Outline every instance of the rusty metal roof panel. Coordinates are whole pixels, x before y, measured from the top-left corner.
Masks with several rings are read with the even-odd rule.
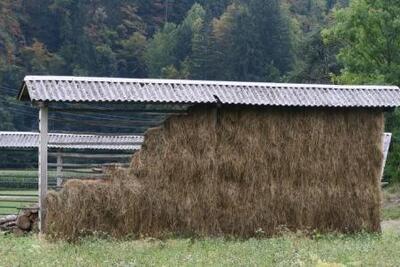
[[[400,89],[395,86],[360,86],[301,84],[233,82],[174,80],[140,79],[106,78],[47,76],[26,76],[18,98],[22,100],[58,102],[123,102],[146,103],[181,103],[185,104],[208,103],[218,103],[234,105],[271,106],[333,107],[395,107],[400,106]]]
[[[139,150],[144,140],[142,136],[120,135],[95,135],[75,134],[49,133],[49,147],[52,148],[77,149],[102,150]],[[0,148],[37,148],[39,144],[39,134],[34,132],[0,132]]]

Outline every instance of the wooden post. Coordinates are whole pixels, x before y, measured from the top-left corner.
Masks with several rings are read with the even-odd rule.
[[[57,166],[56,175],[57,183],[57,187],[61,187],[62,183],[62,178],[63,166],[62,168],[63,160],[61,150],[59,150],[57,156]]]
[[[39,229],[42,234],[44,230],[44,225],[46,213],[46,201],[45,203],[47,193],[48,183],[48,106],[44,103],[39,103],[39,158],[38,156],[39,162],[39,195]]]

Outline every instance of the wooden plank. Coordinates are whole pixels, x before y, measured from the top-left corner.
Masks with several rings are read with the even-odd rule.
[[[60,156],[64,158],[75,158],[94,159],[119,159],[130,158],[134,155],[130,154],[98,154],[78,153],[49,153],[49,156],[52,157],[58,157]]]
[[[49,163],[48,166],[51,167],[56,167],[61,166],[64,168],[95,168],[110,167],[114,166],[121,167],[128,167],[131,165],[128,163],[117,163],[99,164],[80,164],[68,163],[64,163],[60,165],[56,163]]]
[[[17,206],[0,206],[0,210],[3,209],[18,209],[21,207]]]
[[[37,195],[32,195],[16,194],[6,194],[0,193],[0,197],[37,197]]]
[[[92,168],[92,171],[95,173],[103,173],[104,170],[101,168]]]
[[[392,134],[390,133],[384,133],[383,138],[383,159],[381,172],[380,179],[383,180],[384,176],[384,171],[386,163],[389,150],[391,142],[392,136]]]
[[[63,158],[61,154],[62,153],[58,153],[57,158],[57,163],[58,167],[57,165],[56,175],[56,179],[57,183],[56,181],[57,186],[61,186],[62,184],[62,177],[63,165],[62,167],[63,162]]]
[[[43,103],[39,103],[39,158],[38,156],[39,162],[39,181],[38,185],[39,195],[39,230],[42,234],[45,225],[46,207],[46,200],[48,181],[48,120],[48,107]]]
[[[64,180],[89,180],[98,179],[100,180],[108,177],[108,175],[102,174],[98,174],[96,175],[92,175],[85,177],[72,177],[74,176],[68,177],[64,177]]]
[[[94,171],[89,170],[85,171],[86,170],[80,170],[68,169],[67,172],[70,173],[86,174],[94,174],[99,173]],[[66,174],[62,175],[65,176],[65,175]]]
[[[163,123],[125,123],[121,121],[116,121],[112,123],[109,121],[89,120],[84,120],[78,119],[74,120],[70,119],[61,119],[53,118],[53,117],[49,119],[52,121],[59,121],[64,123],[65,124],[75,124],[77,123],[85,125],[96,126],[110,127],[121,128],[133,128],[154,127]]]
[[[20,203],[18,202],[25,203],[38,203],[38,200],[33,200],[17,199],[4,199],[0,198],[0,202],[5,202]]]
[[[185,115],[187,114],[187,110],[168,109],[145,109],[141,108],[135,109],[120,109],[114,108],[110,109],[88,108],[82,108],[76,107],[78,108],[52,108],[52,111],[59,112],[65,112],[72,113],[70,112],[85,113],[92,113],[94,112],[98,114],[99,113],[116,113],[116,112],[144,114],[161,115]]]
[[[68,146],[69,145],[73,146],[78,145],[84,145],[103,146],[139,146],[143,144],[143,142],[121,142],[115,143],[117,142],[52,142],[49,144],[54,145],[60,145],[60,146],[64,145]]]

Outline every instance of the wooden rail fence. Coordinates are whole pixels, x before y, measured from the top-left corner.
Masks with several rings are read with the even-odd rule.
[[[28,206],[34,205],[38,203],[38,195],[36,194],[11,193],[7,192],[8,193],[2,193],[7,191],[0,191],[0,216],[2,216],[18,214],[19,210],[20,210]]]

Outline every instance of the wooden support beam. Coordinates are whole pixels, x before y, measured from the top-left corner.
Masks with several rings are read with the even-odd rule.
[[[64,158],[75,158],[94,159],[128,159],[132,157],[134,155],[130,154],[97,154],[79,153],[49,153],[49,156],[52,157],[56,157],[58,158],[60,156]]]
[[[380,176],[380,180],[382,181],[384,177],[384,171],[390,146],[392,138],[392,134],[390,133],[385,133],[383,136],[382,140],[383,146],[383,159],[381,172]]]
[[[57,154],[57,162],[56,179],[56,183],[58,187],[62,185],[62,177],[63,165],[62,167],[63,162],[63,158],[61,152],[60,152],[58,153]]]
[[[72,180],[70,179],[77,180],[105,180],[103,179],[108,178],[108,175],[104,174],[92,174],[94,175],[86,176],[67,176],[63,178],[66,180]]]
[[[126,146],[139,146],[143,144],[143,142],[118,142],[120,143],[112,142],[52,142],[49,144],[56,146],[63,146],[61,145],[69,146],[73,146],[86,145],[91,146],[89,145],[96,146],[121,146],[119,147]]]
[[[68,169],[67,172],[70,173],[85,174],[89,175],[93,174],[97,174],[100,172],[96,172],[91,170],[80,169],[82,170],[76,169]],[[63,176],[64,179],[65,175],[65,173]],[[100,173],[102,173],[101,171]]]
[[[45,224],[46,208],[46,201],[48,177],[48,106],[44,103],[39,103],[39,158],[38,156],[39,164],[39,181],[38,185],[39,195],[39,231],[43,234]]]
[[[136,127],[140,128],[147,127],[155,127],[161,124],[165,121],[156,120],[158,121],[141,122],[137,121],[117,120],[104,120],[98,119],[86,120],[79,118],[74,119],[68,118],[58,119],[60,118],[55,117],[51,117],[50,120],[53,121],[59,121],[65,123],[73,124],[78,122],[81,124],[95,126],[102,126],[106,125],[114,127]]]
[[[51,167],[57,167],[61,166],[64,168],[62,169],[71,168],[77,168],[75,169],[82,168],[86,169],[91,168],[95,168],[110,167],[114,166],[119,167],[128,167],[131,165],[128,163],[116,163],[98,164],[80,164],[68,163],[64,163],[60,165],[56,163],[49,163],[48,166]]]
[[[187,115],[187,110],[169,109],[119,109],[115,108],[111,109],[91,108],[52,108],[51,110],[55,112],[66,112],[87,113],[114,113],[118,112],[129,113],[147,114],[156,115]]]

